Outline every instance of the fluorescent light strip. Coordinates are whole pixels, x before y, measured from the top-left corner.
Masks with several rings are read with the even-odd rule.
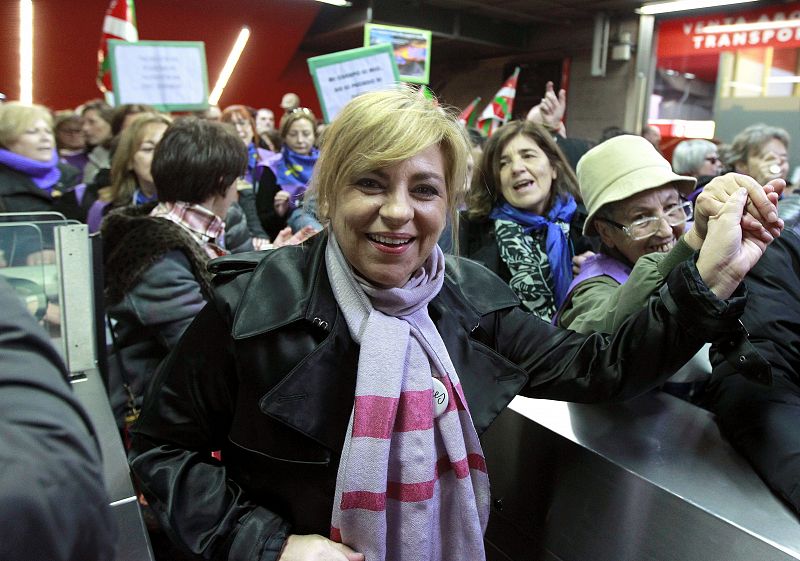
[[[217,105],[224,89],[241,55],[250,36],[250,29],[245,25],[241,30],[230,52],[225,64],[213,89],[209,97],[208,101],[210,105]]]
[[[19,43],[20,69],[20,77],[19,86],[20,90],[19,99],[22,103],[33,104],[33,5],[32,0],[20,0],[20,20]]]
[[[700,32],[708,34],[713,33],[724,33],[748,31],[758,30],[777,29],[800,27],[800,20],[796,19],[791,20],[758,22],[738,24],[704,26]]]
[[[712,7],[724,6],[752,2],[758,0],[676,0],[671,2],[662,2],[647,4],[643,5],[637,12],[644,15],[653,15],[681,11],[686,11]]]
[[[347,7],[352,6],[350,2],[346,0],[315,0],[319,2],[337,6],[342,6]]]

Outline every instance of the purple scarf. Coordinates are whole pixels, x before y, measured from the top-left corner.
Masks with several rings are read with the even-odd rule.
[[[54,185],[58,182],[61,176],[61,172],[58,167],[59,157],[54,149],[51,161],[45,162],[34,160],[4,149],[0,149],[0,164],[5,165],[28,176],[39,189],[45,190],[49,193]]]
[[[326,252],[326,265],[334,294],[351,334],[360,347],[354,406],[342,451],[331,523],[331,538],[364,554],[369,561],[440,561],[446,559],[485,559],[483,536],[489,517],[489,483],[483,454],[458,377],[447,350],[427,311],[427,304],[439,293],[444,281],[444,255],[437,246],[423,265],[402,288],[379,289],[356,277],[331,232]],[[444,412],[434,417],[432,376],[443,384],[450,399]]]
[[[315,148],[307,155],[301,155],[284,146],[281,151],[267,161],[267,165],[275,175],[278,186],[282,189],[290,193],[290,208],[294,209],[308,187],[314,167],[319,156],[319,151]]]

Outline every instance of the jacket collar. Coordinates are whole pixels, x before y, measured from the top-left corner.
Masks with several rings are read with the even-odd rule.
[[[255,268],[234,318],[232,333],[233,339],[243,339],[271,331],[301,319],[306,319],[321,326],[332,325],[337,313],[336,301],[331,297],[331,290],[324,261],[325,249],[327,245],[328,232],[324,230],[301,245],[286,247],[270,251]],[[270,293],[268,301],[261,292],[267,286]],[[251,286],[261,290],[251,290]]]

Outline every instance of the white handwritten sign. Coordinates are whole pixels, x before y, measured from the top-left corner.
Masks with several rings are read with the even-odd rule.
[[[139,103],[152,105],[162,110],[194,110],[207,108],[208,95],[207,73],[204,46],[203,42],[177,42],[141,41],[132,43],[121,41],[109,41],[115,104]]]
[[[309,68],[318,94],[325,121],[330,122],[349,101],[360,94],[392,87],[398,80],[397,69],[390,46],[385,44],[372,47],[354,49],[308,59]]]

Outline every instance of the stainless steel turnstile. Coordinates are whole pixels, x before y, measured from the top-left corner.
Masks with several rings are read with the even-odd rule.
[[[743,458],[721,437],[711,414],[667,394],[654,392],[628,402],[601,406],[516,398],[482,438],[492,486],[492,512],[486,536],[488,560],[601,561],[779,561],[800,559],[800,520],[774,496]]]

